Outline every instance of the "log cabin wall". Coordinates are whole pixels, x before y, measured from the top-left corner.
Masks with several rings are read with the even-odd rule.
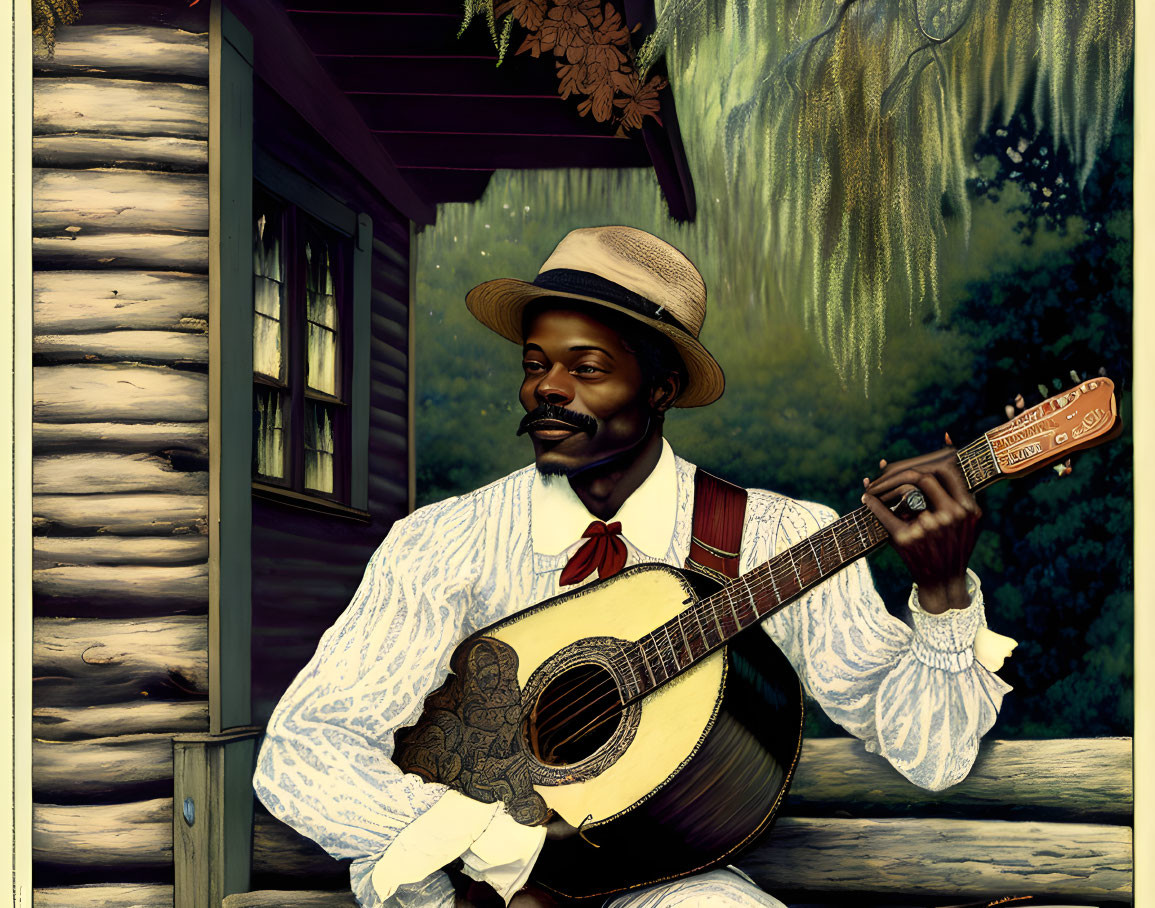
[[[253,680],[253,723],[263,726],[284,689],[311,656],[320,637],[350,601],[369,558],[395,520],[407,513],[409,474],[408,410],[409,356],[410,228],[408,220],[358,175],[296,112],[258,78],[254,80],[254,146],[303,176],[350,209],[370,215],[372,222],[368,499],[367,520],[312,512],[260,497],[254,498],[252,517]]]
[[[34,354],[34,661],[33,832],[35,903],[39,905],[172,905],[172,736],[207,730],[207,534],[208,5],[84,0],[79,25],[58,30],[54,59],[37,61],[34,72],[33,180]]]

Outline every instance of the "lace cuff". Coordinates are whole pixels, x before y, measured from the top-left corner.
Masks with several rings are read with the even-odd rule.
[[[971,601],[969,608],[949,609],[941,614],[932,614],[924,611],[919,604],[917,585],[912,589],[909,605],[913,621],[914,633],[911,650],[917,659],[927,666],[952,672],[964,671],[972,666],[975,660],[974,643],[978,630],[986,625],[982,592],[978,577],[967,569],[967,591]]]

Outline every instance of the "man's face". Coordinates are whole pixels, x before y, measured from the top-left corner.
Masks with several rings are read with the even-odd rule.
[[[637,448],[650,429],[654,410],[637,359],[614,330],[585,313],[564,309],[547,309],[534,316],[528,325],[523,351],[523,378],[519,401],[529,414],[522,424],[532,438],[537,466],[544,473],[573,475]]]

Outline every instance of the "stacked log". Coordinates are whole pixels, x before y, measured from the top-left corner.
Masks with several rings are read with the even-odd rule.
[[[34,647],[33,842],[37,905],[172,905],[172,736],[207,729],[207,565],[208,67],[207,8],[181,12],[184,22],[145,21],[158,7],[85,3],[82,24],[58,30],[54,60],[39,61],[34,74],[33,198],[34,312]]]

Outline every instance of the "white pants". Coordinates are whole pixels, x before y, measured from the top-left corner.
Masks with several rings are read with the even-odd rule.
[[[783,903],[762,891],[745,875],[731,868],[723,868],[611,898],[603,908],[704,908],[719,906],[734,908],[748,908],[753,905],[768,908],[787,908]]]

